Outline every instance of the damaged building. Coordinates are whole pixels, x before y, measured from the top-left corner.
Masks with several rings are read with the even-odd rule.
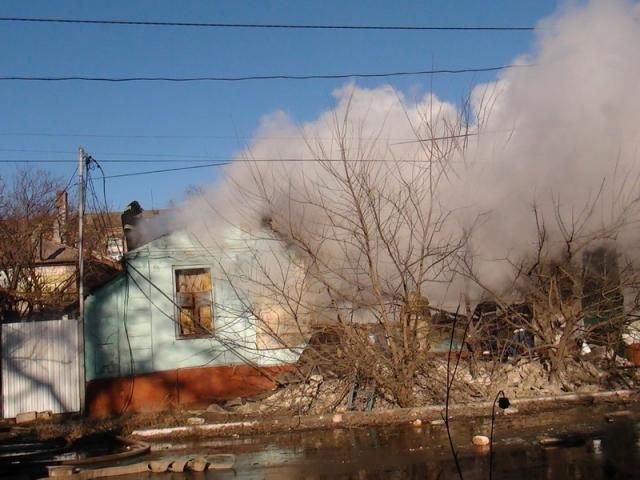
[[[256,320],[247,307],[247,300],[231,283],[220,267],[218,250],[203,245],[191,234],[184,230],[161,231],[158,225],[145,220],[142,208],[135,201],[122,216],[128,247],[122,260],[123,272],[90,293],[86,302],[85,333],[86,404],[88,413],[93,416],[105,416],[130,411],[160,410],[182,406],[206,406],[213,402],[256,394],[276,387],[278,375],[290,368],[300,355],[302,345],[287,347],[262,340]],[[230,230],[221,233],[220,245],[225,245],[237,255],[242,255],[242,246],[236,242],[237,232]]]

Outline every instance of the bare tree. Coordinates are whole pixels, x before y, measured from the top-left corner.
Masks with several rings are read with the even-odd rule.
[[[47,171],[21,169],[8,181],[0,178],[0,310],[3,314],[24,315],[45,304],[56,299],[55,292],[47,291],[44,280],[37,267],[42,238],[50,238],[54,227],[56,196],[64,187],[61,181],[55,178]]]
[[[440,188],[453,173],[451,159],[464,150],[466,125],[462,118],[438,117],[432,112],[425,111],[411,124],[417,139],[439,137],[433,141],[416,141],[419,148],[414,158],[398,158],[391,147],[378,138],[365,142],[358,125],[350,120],[348,107],[343,118],[334,118],[332,145],[318,139],[306,138],[310,161],[304,169],[291,169],[287,164],[251,164],[242,181],[236,184],[236,202],[244,208],[248,217],[261,218],[260,228],[245,229],[244,268],[236,262],[224,268],[229,278],[246,299],[246,308],[256,320],[258,330],[275,345],[286,346],[309,337],[311,331],[331,332],[338,341],[333,351],[318,348],[316,358],[331,355],[324,361],[337,371],[371,382],[391,400],[402,406],[413,405],[416,377],[427,365],[431,310],[427,292],[436,292],[442,302],[455,275],[456,263],[465,243],[465,234],[453,234],[451,211],[440,201]]]
[[[602,199],[599,194],[595,199],[568,215],[562,211],[558,198],[551,198],[552,208],[545,215],[538,204],[532,206],[532,219],[535,223],[537,235],[531,251],[510,261],[513,273],[511,283],[498,291],[488,286],[474,269],[471,261],[466,261],[466,273],[483,290],[485,297],[497,305],[499,326],[492,332],[484,332],[486,344],[492,341],[499,360],[510,354],[522,353],[541,361],[547,366],[551,387],[570,389],[572,380],[569,368],[575,373],[580,371],[581,356],[593,347],[601,349],[606,359],[613,360],[620,351],[622,334],[625,328],[634,318],[630,313],[638,310],[638,268],[634,261],[616,246],[617,239],[634,223],[634,211],[637,201],[632,199],[620,208],[610,209],[616,213],[603,223],[594,222],[594,217],[601,206]],[[628,298],[626,302],[622,292],[627,292]],[[498,335],[490,340],[487,335]]]

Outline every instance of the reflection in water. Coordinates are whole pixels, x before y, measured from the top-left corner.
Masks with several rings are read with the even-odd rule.
[[[201,445],[192,447],[188,453],[235,453],[237,457],[236,472],[208,472],[203,478],[220,480],[243,479],[285,480],[292,479],[324,480],[415,479],[458,479],[443,426],[427,424],[423,429],[404,426],[392,428],[370,428],[278,434],[233,442],[206,449]],[[500,417],[497,422],[494,467],[494,479],[532,480],[571,479],[617,479],[640,478],[639,424],[628,419],[609,424],[604,421],[603,407],[583,407],[559,412],[514,418]],[[487,431],[489,426],[485,419],[455,421],[454,438],[465,480],[488,479],[488,454],[473,450],[469,442],[472,434]],[[540,435],[554,435],[572,440],[570,445],[544,449],[538,442]],[[173,476],[181,480],[193,477]]]

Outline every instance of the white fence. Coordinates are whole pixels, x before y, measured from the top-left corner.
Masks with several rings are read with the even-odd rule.
[[[76,412],[80,410],[80,391],[78,327],[78,320],[55,320],[4,324],[1,330],[2,342],[2,417],[11,418],[22,412],[51,410],[55,413]]]

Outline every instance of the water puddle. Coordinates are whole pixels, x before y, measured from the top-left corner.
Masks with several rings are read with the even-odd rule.
[[[407,426],[287,433],[182,445],[189,454],[232,453],[236,455],[235,472],[210,472],[203,478],[214,479],[362,479],[458,479],[444,426],[427,424],[417,428]],[[493,469],[493,479],[581,479],[640,478],[640,424],[623,417],[609,424],[604,416],[616,408],[609,407],[583,407],[534,415],[501,417],[496,418]],[[489,479],[489,450],[481,451],[470,445],[473,434],[489,434],[490,419],[453,419],[452,424],[454,441],[464,479]],[[542,446],[539,439],[552,437],[560,440],[554,445]],[[190,478],[173,473],[172,479]]]

